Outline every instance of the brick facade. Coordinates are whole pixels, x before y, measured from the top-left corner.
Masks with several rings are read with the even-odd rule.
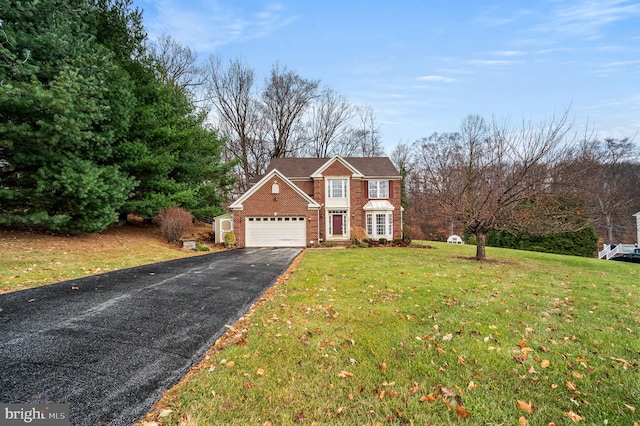
[[[237,210],[233,211],[234,227],[238,247],[245,247],[245,232],[246,218],[251,217],[282,216],[304,216],[307,220],[307,245],[318,242],[318,220],[319,218],[318,209],[308,209],[309,202],[287,184],[277,177],[275,177],[266,182],[253,193],[251,197],[247,198],[242,204],[242,210]],[[279,193],[272,193],[272,187],[274,183],[278,185]]]
[[[350,231],[354,226],[366,230],[366,213],[363,208],[371,199],[367,198],[369,180],[389,180],[389,198],[377,201],[387,201],[395,207],[392,213],[393,239],[402,238],[401,186],[400,176],[392,176],[388,178],[371,177],[359,175],[339,161],[328,163],[326,159],[326,167],[317,175],[305,179],[297,177],[294,181],[288,179],[274,169],[269,173],[251,190],[232,205],[234,221],[234,230],[239,248],[245,246],[245,228],[247,217],[294,216],[305,216],[307,233],[306,246],[333,239],[338,240],[350,240]],[[326,196],[327,180],[333,178],[348,179],[348,206],[332,206]],[[345,233],[331,238],[329,231],[330,212],[346,218]],[[277,184],[278,192],[274,192],[273,184]],[[293,189],[292,185],[296,186],[299,190]]]

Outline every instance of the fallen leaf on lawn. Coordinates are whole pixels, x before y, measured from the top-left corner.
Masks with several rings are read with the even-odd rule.
[[[464,359],[460,356],[458,356],[458,363],[463,364],[461,365],[466,365],[466,363]]]
[[[389,382],[384,381],[382,384],[382,386],[395,386],[396,382],[395,381]]]
[[[353,358],[350,358],[349,360],[350,364],[354,365],[358,362]]]
[[[225,365],[227,368],[231,368],[235,366],[235,362],[234,361],[230,361],[225,364]]]
[[[624,403],[625,407],[626,407],[633,413],[635,413],[636,410],[635,407],[625,404]]]
[[[517,400],[517,406],[520,410],[525,412],[529,414],[532,414],[533,410],[532,411],[532,406],[531,402],[527,403],[526,402],[521,400]]]
[[[444,396],[447,397],[455,397],[456,395],[453,391],[446,387],[441,387],[441,391]]]
[[[262,426],[272,426],[272,422],[269,420],[268,420],[264,422]]]
[[[558,387],[558,385],[554,383],[554,384],[551,385],[552,390],[553,389],[557,389]]]
[[[551,422],[546,426],[557,426],[555,422]]]
[[[522,426],[524,426],[528,424],[528,420],[523,416],[521,416],[518,420],[518,424]]]
[[[413,383],[415,384],[409,388],[409,394],[412,395],[413,395],[419,391],[420,387],[417,383]]]
[[[353,375],[353,373],[346,371],[343,370],[338,373],[337,374],[338,377],[346,378],[354,376]]]
[[[459,406],[456,406],[456,412],[462,419],[469,417],[470,413],[468,409],[461,405],[457,405]]]
[[[584,377],[583,374],[580,373],[576,371],[572,372],[572,374],[575,378],[580,379],[582,379]]]
[[[571,410],[569,412],[565,412],[564,414],[575,423],[582,421],[584,418]]]
[[[529,373],[532,374],[537,374],[537,372],[534,367],[535,366],[531,366],[528,370]]]
[[[175,411],[168,409],[164,409],[160,412],[159,417],[162,418],[166,417],[168,416]]]
[[[467,388],[469,389],[467,390],[472,390],[476,389],[477,386],[476,385],[473,381],[470,381],[470,382]]]
[[[256,372],[257,375],[263,376],[265,372],[264,373],[264,369],[260,368],[258,368],[258,370]]]
[[[427,395],[422,395],[419,399],[420,402],[432,402],[437,400],[437,397],[433,394],[431,393]]]
[[[339,407],[335,414],[335,416],[337,416],[346,408],[344,407]]]
[[[577,389],[576,385],[572,382],[570,381],[566,381],[566,385],[568,389],[572,391],[576,391]]]
[[[382,373],[382,374],[386,374],[387,368],[387,366],[385,362],[383,362],[380,366]]]
[[[386,391],[382,391],[378,393],[378,399],[381,400],[383,399],[386,393]]]
[[[517,362],[521,364],[524,364],[524,360],[525,362],[528,358],[528,354],[526,353],[523,354],[514,356],[513,359]]]
[[[541,363],[541,367],[544,368],[548,368],[550,365],[550,361],[545,359]]]
[[[243,385],[249,389],[251,389],[256,386],[255,385],[249,381],[245,381]]]
[[[296,414],[296,421],[300,423],[304,423],[305,421],[304,413],[302,412]]]

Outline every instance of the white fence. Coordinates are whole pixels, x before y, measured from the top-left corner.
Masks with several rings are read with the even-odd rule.
[[[604,244],[603,250],[598,252],[599,259],[605,258],[608,260],[615,256],[619,254],[633,253],[635,249],[639,248],[637,244]]]

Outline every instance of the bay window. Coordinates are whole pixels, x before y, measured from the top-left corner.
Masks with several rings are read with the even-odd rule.
[[[393,240],[393,216],[392,212],[367,212],[366,217],[366,230],[368,238],[377,239],[384,238],[388,240]]]

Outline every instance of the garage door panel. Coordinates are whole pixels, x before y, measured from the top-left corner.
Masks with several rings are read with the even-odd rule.
[[[304,216],[297,217],[251,217],[247,218],[246,225],[245,245],[248,247],[302,247],[306,246],[306,220]]]

